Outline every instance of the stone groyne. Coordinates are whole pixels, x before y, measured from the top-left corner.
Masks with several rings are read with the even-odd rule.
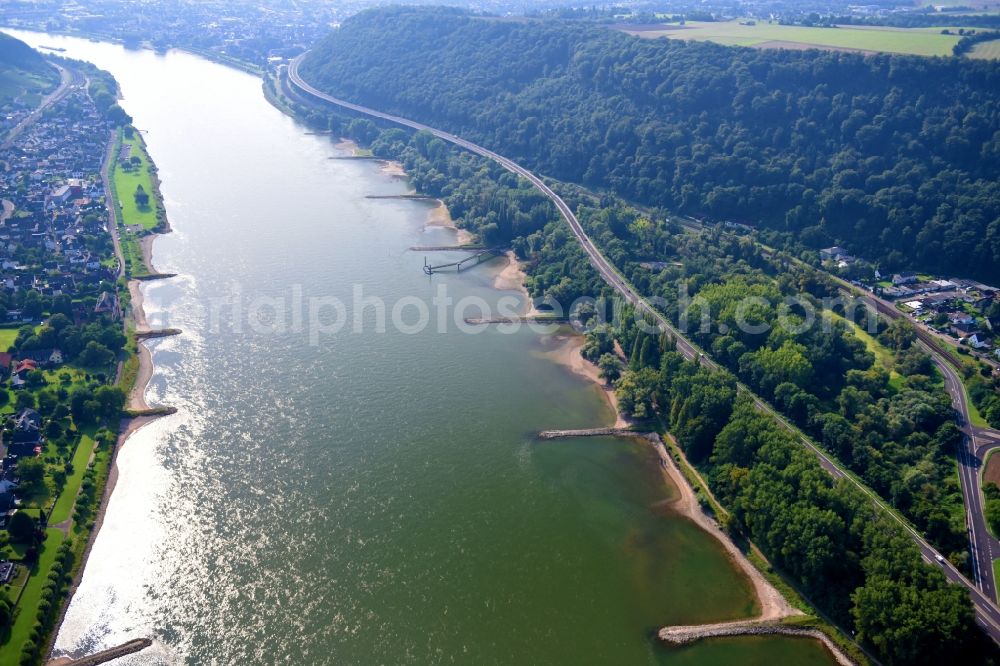
[[[770,623],[755,622],[751,620],[702,625],[665,627],[659,630],[658,636],[663,642],[678,646],[710,638],[746,636],[783,635],[815,639],[821,641],[841,666],[856,666],[855,662],[851,659],[825,634],[817,629]]]
[[[164,329],[150,330],[135,331],[135,338],[138,340],[146,340],[180,335],[183,332],[179,329],[173,328],[168,328]]]
[[[141,639],[134,639],[115,647],[78,659],[71,660],[66,658],[60,658],[49,662],[49,666],[96,666],[140,651],[152,645],[152,641],[146,637]]]
[[[469,325],[509,324],[532,323],[547,325],[568,323],[568,318],[545,315],[523,315],[507,317],[503,316],[479,317],[465,317],[464,322]]]
[[[658,436],[654,433],[635,431],[624,428],[606,427],[604,428],[581,429],[571,430],[549,430],[540,432],[538,436],[541,439],[550,439],[580,437],[618,436],[629,437],[637,437],[645,439],[655,438],[658,442]]]

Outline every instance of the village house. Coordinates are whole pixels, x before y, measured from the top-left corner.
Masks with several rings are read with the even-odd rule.
[[[95,314],[107,314],[117,319],[121,316],[119,301],[117,295],[104,291],[99,296],[94,309]]]
[[[951,324],[951,330],[959,339],[970,336],[977,331],[975,324],[957,323],[959,324]]]
[[[13,429],[10,435],[11,440],[8,446],[8,454],[16,458],[29,457],[41,454],[42,441],[41,432],[41,417],[35,409],[25,409],[13,418]]]
[[[10,561],[5,560],[0,562],[0,585],[5,585],[10,583],[14,579],[16,571],[16,567],[14,563]]]
[[[839,260],[843,259],[844,257],[851,258],[847,250],[838,246],[833,246],[833,247],[822,249],[820,251],[820,257],[822,261]]]
[[[953,312],[948,315],[950,324],[955,325],[959,325],[970,326],[975,324],[975,318],[969,314],[964,312]]]
[[[989,341],[983,337],[982,333],[974,333],[962,342],[975,349],[985,349],[990,347]]]

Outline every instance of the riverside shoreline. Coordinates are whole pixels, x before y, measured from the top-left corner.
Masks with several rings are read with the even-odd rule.
[[[550,348],[540,353],[542,356],[569,369],[573,373],[590,381],[600,390],[605,401],[614,416],[614,420],[610,427],[617,428],[627,428],[632,424],[622,413],[613,387],[604,382],[600,375],[600,371],[598,367],[582,356],[582,349],[585,343],[585,338],[575,332],[571,333],[559,332],[543,338],[543,344]],[[536,312],[532,306],[531,312]]]
[[[751,582],[760,606],[760,612],[757,617],[719,624],[733,627],[761,623],[778,621],[788,617],[805,615],[802,611],[791,605],[783,596],[748,559],[712,518],[703,511],[695,493],[675,461],[668,452],[660,436],[654,433],[650,433],[643,437],[651,443],[659,458],[662,472],[666,481],[678,490],[679,496],[672,506],[675,511],[691,520],[721,543],[734,563],[746,576]]]
[[[141,341],[136,341],[136,351],[139,361],[139,368],[134,384],[129,390],[126,406],[130,410],[147,410],[151,408],[145,400],[145,392],[155,368],[152,359],[152,355],[147,346]],[[144,297],[141,286],[143,282],[133,279],[127,282],[132,304],[132,318],[135,332],[145,332],[150,330],[146,318],[144,308]],[[151,253],[151,243],[143,242],[143,259],[148,269],[152,272]]]
[[[475,236],[470,232],[457,226],[454,222],[444,201],[440,199],[427,199],[434,205],[429,209],[424,228],[433,227],[451,229],[456,233],[456,245],[464,245],[472,243]],[[409,177],[402,163],[394,160],[388,160],[373,157],[372,160],[379,163],[379,170],[383,175],[400,180],[405,180]],[[353,157],[367,157],[361,147],[353,140],[341,137],[333,146],[338,150],[349,153]],[[410,191],[415,192],[412,187]]]
[[[162,414],[141,414],[125,417],[120,420],[107,478],[94,517],[94,523],[87,537],[87,542],[46,647],[47,664],[65,663],[51,657],[53,646],[66,614],[84,574],[95,542],[103,525],[107,510],[119,476],[118,455],[131,435],[146,425],[172,412],[168,407]],[[138,360],[138,370],[132,386],[127,389],[126,410],[132,414],[153,411],[145,400],[145,391],[155,369],[151,353],[142,340],[136,340],[136,353]],[[149,332],[144,306],[144,299],[141,286],[145,280],[128,279],[126,286],[130,296],[130,312],[124,316],[126,329],[130,316],[135,332]],[[140,243],[143,263],[147,274],[156,276],[152,263],[152,244],[157,237],[172,231],[168,220],[165,216],[162,231],[153,232],[141,238]],[[119,228],[119,208],[113,194],[114,188],[108,188],[106,194],[110,202],[109,209],[112,213],[109,222],[116,248],[120,247]],[[154,190],[153,195],[163,206],[158,174],[154,170],[152,177]],[[113,168],[113,151],[106,158],[107,169]],[[108,151],[116,150],[117,142],[113,141],[108,144]],[[110,182],[111,174],[109,170],[106,175],[106,182]],[[121,262],[121,272],[125,273],[125,264]]]
[[[679,646],[704,639],[760,635],[785,635],[819,640],[841,666],[853,666],[857,663],[845,653],[823,632],[815,628],[781,624],[786,618],[807,617],[804,612],[790,604],[785,598],[722,530],[717,522],[702,509],[694,490],[667,449],[660,435],[652,432],[621,432],[632,425],[622,414],[613,389],[601,379],[599,369],[582,356],[584,337],[575,333],[556,333],[544,339],[554,345],[552,349],[542,352],[543,356],[592,381],[602,392],[615,417],[615,423],[607,428],[615,436],[632,437],[646,441],[657,454],[665,483],[677,490],[678,496],[670,505],[675,513],[690,520],[713,537],[722,545],[731,561],[751,582],[760,610],[755,617],[731,621],[698,625],[662,627],[657,633],[658,638],[665,643]]]

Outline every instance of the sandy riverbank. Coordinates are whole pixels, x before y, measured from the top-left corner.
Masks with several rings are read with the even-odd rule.
[[[360,150],[359,146],[355,141],[341,137],[334,145],[335,148],[341,151],[346,152],[353,156],[357,156]]]
[[[527,276],[512,250],[508,250],[506,254],[505,263],[501,269],[494,277],[494,288],[499,290],[514,291],[520,291],[525,305],[525,310],[522,314],[528,317],[541,314],[536,308],[525,284]]]
[[[600,375],[600,369],[582,356],[582,348],[586,340],[583,336],[573,333],[557,333],[543,339],[543,344],[549,347],[542,355],[548,359],[566,367],[575,373],[593,382],[601,391],[614,416],[613,428],[627,428],[632,424],[620,411],[618,401],[613,388],[604,382]]]
[[[435,204],[429,211],[425,227],[434,227],[452,229],[456,235],[456,244],[463,245],[470,244],[474,241],[474,237],[472,233],[464,229],[458,228],[454,222],[446,205],[442,200],[438,199]]]
[[[445,203],[441,200],[437,199],[434,206],[429,210],[427,219],[424,227],[435,227],[452,229],[456,234],[456,244],[463,245],[472,243],[474,239],[472,233],[456,226]],[[379,170],[381,174],[398,179],[407,179],[408,175],[404,167],[400,162],[391,160],[379,160]],[[362,149],[356,142],[350,139],[342,138],[333,146],[337,149],[353,156],[358,156],[362,154]],[[416,192],[411,188],[411,194]]]
[[[405,179],[409,176],[400,162],[390,160],[381,162],[380,167],[380,172],[385,175],[396,178]]]
[[[127,408],[131,410],[146,410],[151,409],[145,399],[145,391],[152,376],[154,368],[151,353],[147,347],[143,344],[139,342],[138,347],[139,368],[137,374],[135,383],[129,394]]]
[[[780,625],[779,621],[788,617],[805,615],[802,611],[792,606],[736,546],[715,521],[702,510],[693,489],[658,435],[650,435],[648,438],[659,456],[664,477],[679,493],[678,499],[673,502],[672,507],[676,512],[688,518],[717,539],[724,547],[732,560],[750,580],[760,605],[760,615],[750,619],[691,626],[665,627],[659,631],[659,637],[666,642],[681,644],[706,638],[730,636],[776,634],[804,636],[820,640],[841,666],[851,666],[855,663],[824,633],[815,629]]]
[[[132,315],[136,330],[147,330],[148,326],[143,308],[144,298],[141,289],[141,282],[136,280],[131,280],[128,284],[132,308]]]
[[[155,274],[156,272],[152,264],[152,245],[155,240],[160,234],[153,233],[142,237],[139,242],[142,255],[143,262],[148,274]]]
[[[127,402],[127,408],[131,410],[146,410],[150,408],[145,399],[145,392],[154,370],[151,352],[142,342],[137,342],[137,354],[139,361],[139,367],[134,385],[130,389]],[[142,282],[135,280],[129,280],[128,287],[132,305],[131,310],[135,331],[148,331],[149,329],[144,310],[144,299],[141,286]],[[152,263],[152,243],[158,235],[152,234],[143,238],[141,242],[142,253],[147,272],[155,273]]]
[[[750,580],[760,604],[761,611],[759,616],[750,620],[743,620],[723,624],[727,626],[751,623],[773,622],[794,615],[803,615],[803,613],[789,604],[777,589],[770,584],[763,575],[722,531],[716,522],[703,511],[692,488],[658,436],[654,447],[661,461],[661,466],[665,479],[679,491],[679,497],[671,506],[676,512],[690,519],[718,540],[724,547],[732,560]]]
[[[402,164],[397,161],[377,159],[381,173],[392,177],[404,179],[408,176]],[[365,153],[358,143],[353,140],[345,138],[340,138],[334,145],[335,149],[348,153],[353,157],[358,157],[364,155],[371,155],[371,153]]]

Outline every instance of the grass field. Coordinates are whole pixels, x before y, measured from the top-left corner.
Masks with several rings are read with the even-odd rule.
[[[922,55],[951,55],[953,46],[960,40],[958,35],[941,35],[942,28],[928,28],[910,29],[864,26],[846,26],[834,28],[807,27],[760,23],[753,25],[742,25],[737,21],[723,22],[688,22],[684,25],[636,26],[620,26],[627,32],[646,38],[668,37],[672,39],[714,41],[721,44],[767,48],[803,49],[812,47],[826,49],[883,52]]]
[[[46,536],[40,551],[36,572],[29,579],[17,607],[17,615],[6,639],[0,646],[0,664],[17,664],[22,647],[26,643],[36,621],[43,586],[47,583],[47,576],[53,565],[59,549],[65,539],[63,533],[55,528],[46,529]]]
[[[17,327],[4,328],[0,328],[0,352],[7,352],[13,344],[17,336],[19,328]]]
[[[968,387],[963,380],[963,389],[965,392],[967,405],[968,403],[969,419],[970,423],[975,427],[980,428],[990,428],[989,424],[979,411],[969,394]]]
[[[122,136],[122,145],[132,145],[131,156],[138,157],[140,161],[139,165],[128,170],[123,167],[117,159],[113,168],[113,183],[118,196],[123,223],[130,227],[137,225],[148,231],[157,226],[157,208],[160,204],[156,199],[151,170],[151,163],[143,142],[137,133],[130,138]],[[137,204],[134,194],[140,184],[149,196],[149,204],[141,207]]]
[[[876,361],[890,373],[890,385],[898,391],[903,386],[903,377],[894,369],[895,359],[892,352],[856,323],[852,322],[833,312],[827,312],[826,315],[847,325],[856,337],[864,343],[867,350],[876,357]]]
[[[1000,59],[1000,40],[994,40],[977,44],[968,55],[969,58],[978,59]]]
[[[49,518],[49,524],[57,525],[71,517],[76,498],[96,443],[91,437],[84,435],[78,445],[72,459],[73,473],[67,476],[66,482]]]
[[[112,195],[116,201],[120,212],[120,242],[127,275],[131,277],[138,277],[148,274],[142,255],[139,237],[156,228],[158,223],[157,209],[163,205],[153,184],[150,158],[138,133],[129,139],[121,134],[121,142],[132,146],[131,154],[139,158],[140,164],[135,168],[125,170],[116,158],[111,167],[111,181]],[[137,205],[134,194],[140,184],[150,197],[149,205],[141,208]]]
[[[983,469],[983,483],[992,482],[1000,486],[1000,455],[996,449],[988,453],[984,462]]]

